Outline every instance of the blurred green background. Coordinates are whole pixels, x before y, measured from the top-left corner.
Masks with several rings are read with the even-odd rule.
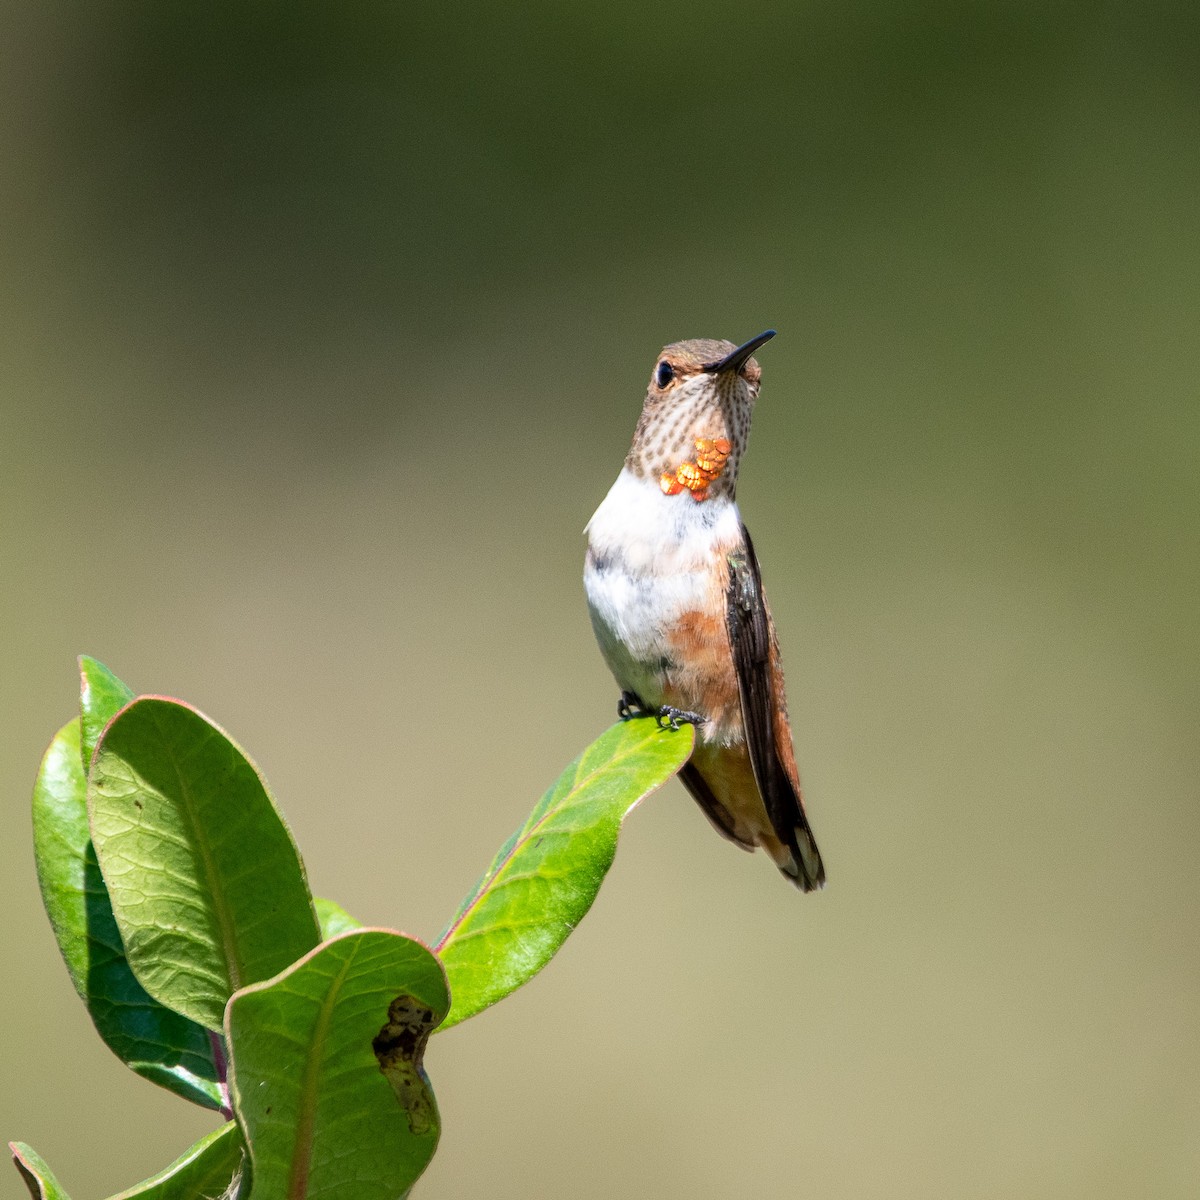
[[[831,885],[808,899],[718,839],[675,783],[636,813],[594,912],[545,974],[501,1006],[434,1041],[427,1055],[446,1129],[420,1196],[963,1198],[1195,1197],[1200,1173],[1198,598],[1200,11],[1193,5],[859,2],[208,6],[49,3],[0,8],[0,572],[4,961],[0,1134],[33,1142],[79,1200],[106,1195],[161,1167],[213,1121],[132,1076],[93,1037],[41,916],[29,846],[28,795],[43,745],[74,709],[76,652],[96,654],[136,688],[187,697],[230,730],[264,768],[305,852],[312,884],[364,919],[431,937],[546,784],[613,716],[616,693],[594,647],[581,592],[582,528],[621,465],[657,348],[683,336],[743,338],[776,326],[739,499],[760,551],[783,643],[799,757]]]

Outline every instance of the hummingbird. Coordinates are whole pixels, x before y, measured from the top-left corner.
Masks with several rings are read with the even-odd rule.
[[[778,643],[755,551],[736,502],[736,484],[762,374],[753,353],[776,334],[770,329],[739,346],[726,340],[695,339],[668,344],[657,357],[633,440],[620,474],[588,524],[584,583],[591,620],[603,656],[621,689],[618,716],[654,715],[660,723],[696,725],[696,747],[679,777],[717,831],[745,850],[762,847],[788,879],[805,892],[823,887],[826,873],[803,806],[788,715]]]

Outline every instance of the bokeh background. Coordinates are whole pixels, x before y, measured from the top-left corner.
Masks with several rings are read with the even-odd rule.
[[[775,325],[740,499],[763,559],[789,672],[799,757],[831,885],[807,899],[718,839],[675,783],[636,812],[595,910],[544,975],[499,1007],[432,1042],[427,1058],[446,1128],[421,1196],[961,1198],[1195,1197],[1200,1177],[1198,590],[1200,19],[1195,5],[883,2],[229,5],[45,3],[0,8],[0,562],[3,957],[0,1134],[33,1142],[79,1200],[113,1192],[167,1163],[213,1121],[127,1073],[92,1035],[41,916],[29,846],[28,795],[42,748],[75,705],[74,654],[94,653],[137,688],[187,697],[227,727],[263,766],[305,852],[312,883],[363,919],[430,937],[546,785],[612,718],[616,692],[593,646],[579,583],[583,526],[620,466],[657,348],[682,336],[745,338]]]

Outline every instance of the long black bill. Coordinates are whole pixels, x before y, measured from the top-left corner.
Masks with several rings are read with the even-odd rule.
[[[776,330],[770,329],[751,339],[731,352],[722,359],[702,365],[701,370],[706,373],[716,374],[739,370],[757,349],[776,335]]]

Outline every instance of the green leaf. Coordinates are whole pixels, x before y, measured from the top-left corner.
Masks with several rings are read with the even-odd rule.
[[[241,1169],[244,1153],[244,1145],[237,1123],[230,1121],[200,1140],[167,1168],[141,1183],[112,1197],[111,1200],[196,1200],[203,1197],[219,1197],[225,1193]]]
[[[9,1146],[14,1164],[21,1175],[33,1200],[70,1200],[67,1194],[61,1186],[44,1160],[29,1145],[19,1142],[10,1142]]]
[[[124,708],[108,725],[94,755],[87,791],[92,837],[129,962],[140,983],[154,998],[210,1029],[220,1029],[226,1001],[238,988],[273,976],[316,945],[320,934],[297,849],[256,768],[226,734],[193,708],[165,697],[140,697]]]
[[[39,883],[47,914],[73,983],[106,1045],[136,1072],[186,1098],[210,1108],[220,1108],[221,1097],[208,1031],[160,1004],[148,995],[131,972],[91,843],[86,802],[86,783],[80,751],[80,721],[77,717],[58,733],[44,756],[34,789],[32,804],[34,846]]]
[[[506,842],[434,948],[445,966],[454,1003],[442,1029],[476,1014],[513,991],[544,967],[589,909],[614,858],[621,822],[634,805],[673,776],[686,762],[693,748],[694,731],[690,725],[677,730],[660,729],[652,717],[615,724],[572,763],[536,806],[523,826]]]
[[[231,1121],[203,1138],[166,1169],[141,1183],[114,1196],[110,1200],[196,1200],[200,1197],[217,1197],[224,1193],[238,1173],[243,1157],[243,1143],[236,1123]],[[69,1200],[42,1158],[24,1143],[10,1143],[14,1161],[35,1200]]]
[[[313,900],[320,928],[322,940],[328,940],[342,933],[362,928],[362,923],[358,921],[336,902],[324,898],[318,897]]]
[[[419,1177],[435,1150],[441,1126],[434,1097],[421,1065],[427,1035],[445,1015],[449,1002],[444,973],[435,956],[420,943],[392,931],[363,928],[327,942],[274,979],[239,991],[231,1000],[226,1017],[231,1096],[250,1151],[255,1196],[300,1199],[307,1196],[352,1197],[356,1200],[393,1200]]]
[[[81,681],[81,743],[82,765],[85,776],[90,766],[94,748],[108,722],[117,712],[134,698],[135,693],[109,670],[106,666],[90,656],[82,655],[78,659]]]

